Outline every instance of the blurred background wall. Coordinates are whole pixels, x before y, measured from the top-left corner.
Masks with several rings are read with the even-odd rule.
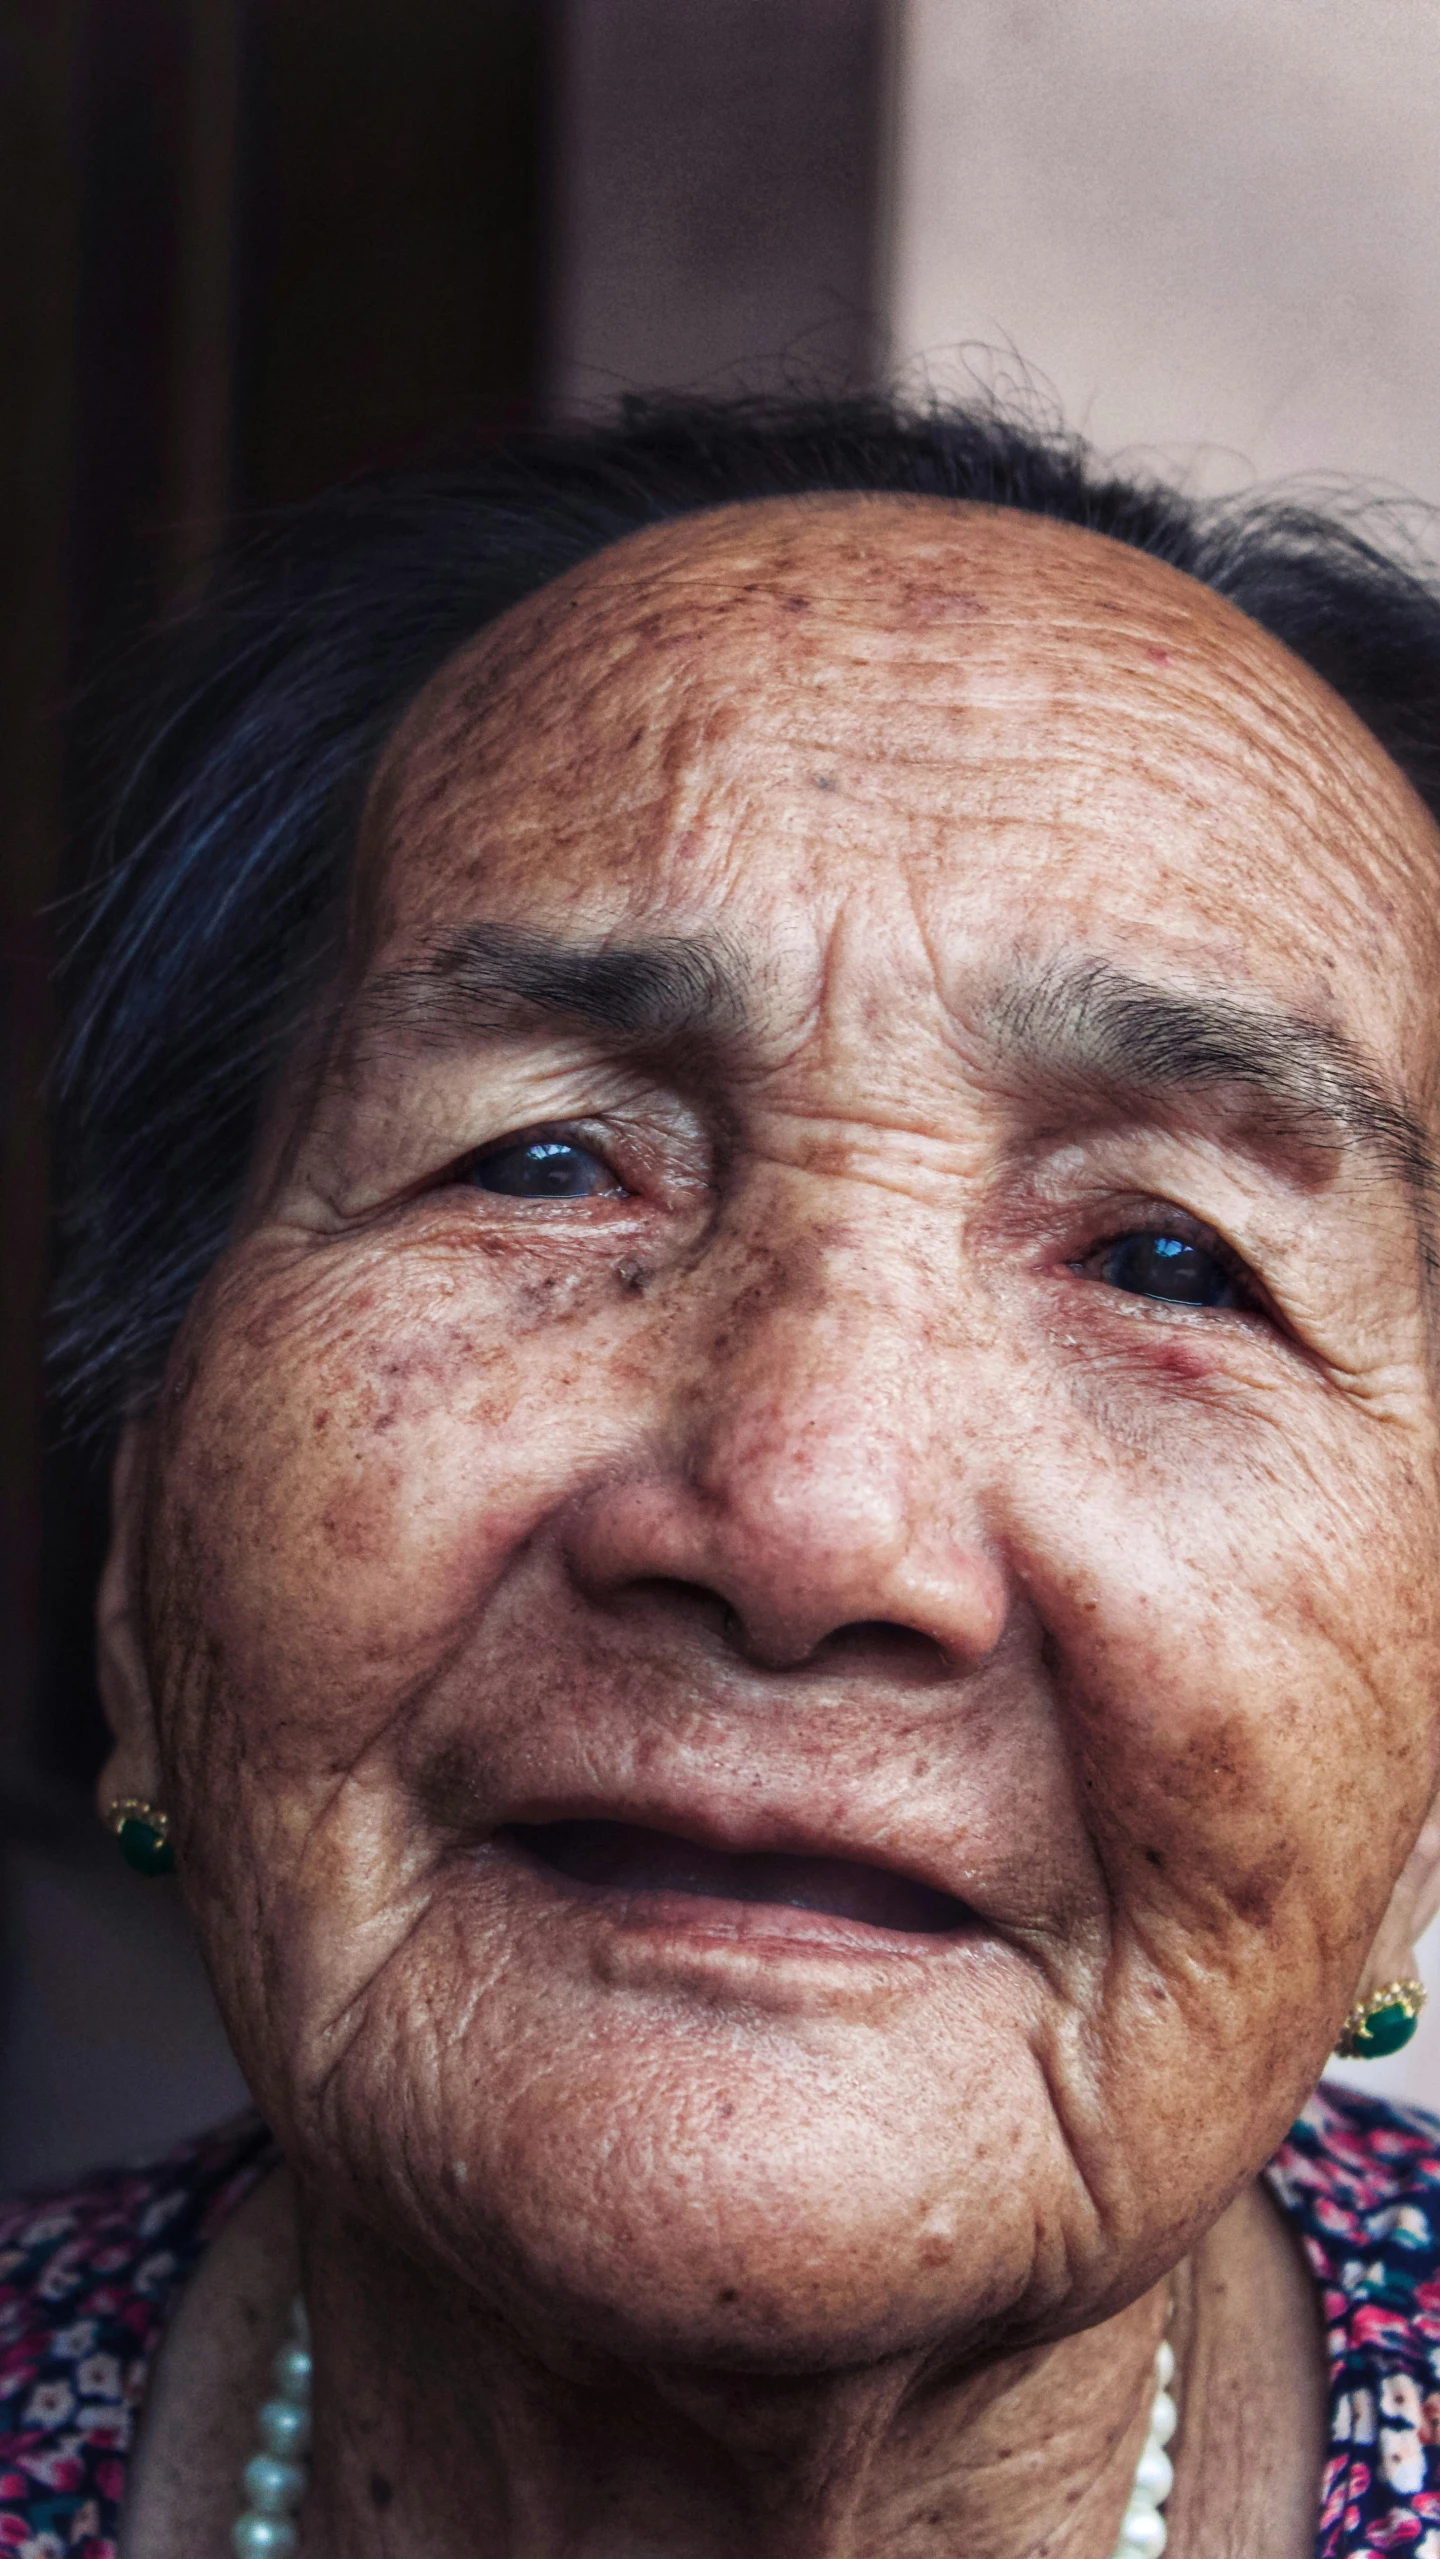
[[[901,377],[917,390],[1030,370],[1104,447],[1145,447],[1208,487],[1294,470],[1359,470],[1440,500],[1440,311],[1431,277],[1440,204],[1440,15],[1425,0],[935,0],[0,0],[0,454],[4,457],[0,901],[0,2185],[171,2136],[241,2099],[172,1888],[140,1885],[120,1868],[88,1802],[102,1742],[90,1658],[90,1594],[106,1528],[103,1472],[63,1445],[44,1397],[40,1352],[52,1179],[40,1082],[51,1036],[54,912],[82,876],[91,799],[90,688],[139,616],[180,610],[244,517],[374,463],[644,389]],[[1440,2103],[1440,2000],[1409,2054],[1366,2075]]]
[[[1435,276],[1440,227],[1440,12],[1425,0],[1006,0],[906,0],[887,310],[896,355],[929,354],[936,379],[955,378],[957,344],[1010,345],[1057,388],[1069,418],[1110,451],[1142,445],[1210,488],[1298,472],[1362,472],[1440,501],[1440,309]]]

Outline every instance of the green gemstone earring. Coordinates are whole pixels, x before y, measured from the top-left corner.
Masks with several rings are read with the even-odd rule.
[[[174,1872],[176,1861],[174,1848],[169,1836],[169,1814],[162,1808],[140,1799],[117,1799],[108,1805],[105,1818],[128,1865],[139,1874],[153,1878]]]
[[[1346,2059],[1378,2059],[1400,2051],[1413,2037],[1426,1996],[1424,1984],[1412,1977],[1391,1982],[1355,2004],[1345,2019],[1334,2047],[1338,2057]]]

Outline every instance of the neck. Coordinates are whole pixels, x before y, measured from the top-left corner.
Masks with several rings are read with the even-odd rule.
[[[954,2377],[933,2356],[897,2355],[864,2370],[777,2378],[654,2364],[640,2369],[518,2338],[461,2294],[446,2298],[351,2229],[336,2246],[317,2228],[307,2244],[307,2292],[316,2341],[316,2439],[304,2534],[305,2559],[457,2559],[479,2547],[506,2559],[736,2559],[875,2559],[1017,2558],[1041,2550],[1075,2559],[1109,2559],[1148,2423],[1155,2354],[1170,2302],[1168,2282],[1095,2330]]]
[[[544,2559],[932,2559],[1109,2559],[1144,2436],[1154,2354],[1172,2293],[1167,2283],[1095,2329],[956,2378],[927,2357],[896,2357],[864,2371],[780,2379],[609,2364],[517,2337],[460,2293],[438,2290],[362,2234],[318,2222],[305,2230],[306,2288],[316,2333],[316,2442],[301,2535],[304,2559]],[[1172,2282],[1181,2421],[1168,2519],[1172,2559],[1265,2548],[1268,2559],[1310,2559],[1315,2535],[1325,2402],[1323,2347],[1313,2285],[1273,2204],[1255,2187],[1239,2199]],[[295,2195],[282,2175],[250,2200],[214,2245],[176,2314],[152,2387],[126,2505],[125,2559],[226,2550],[269,2358],[285,2331],[298,2271]]]

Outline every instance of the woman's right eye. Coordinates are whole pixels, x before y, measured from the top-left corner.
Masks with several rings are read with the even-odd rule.
[[[573,1200],[605,1195],[623,1195],[624,1187],[604,1160],[575,1140],[542,1137],[505,1144],[473,1159],[463,1177],[477,1188],[508,1197],[541,1200]]]

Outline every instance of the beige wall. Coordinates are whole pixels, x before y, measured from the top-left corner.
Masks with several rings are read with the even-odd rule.
[[[890,308],[896,351],[951,379],[958,342],[1008,343],[1053,382],[1070,417],[1109,449],[1143,442],[1180,458],[1211,445],[1202,475],[1212,486],[1272,474],[1339,468],[1384,476],[1440,502],[1440,0],[898,0],[901,30]]]
[[[900,0],[889,245],[893,356],[943,387],[964,377],[963,345],[1010,348],[1051,384],[1068,417],[1108,450],[1143,445],[1215,488],[1292,472],[1361,472],[1440,501],[1440,0]],[[1409,2053],[1342,2073],[1357,2085],[1440,2106],[1440,1927],[1423,1948],[1434,2003]]]

